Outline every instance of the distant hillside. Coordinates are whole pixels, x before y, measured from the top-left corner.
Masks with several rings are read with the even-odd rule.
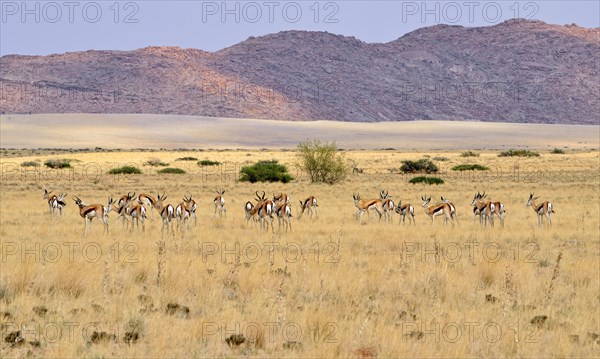
[[[475,28],[441,25],[420,29],[391,42],[383,44],[367,44],[356,39],[322,32],[290,31],[253,38],[214,53],[169,47],[152,47],[131,51],[89,51],[46,56],[9,55],[0,58],[0,113],[142,113],[294,120],[332,120],[366,122],[420,120],[468,120],[535,123],[598,124],[600,103],[600,29],[585,29],[575,25],[565,26],[550,25],[539,21],[510,20],[499,25]]]

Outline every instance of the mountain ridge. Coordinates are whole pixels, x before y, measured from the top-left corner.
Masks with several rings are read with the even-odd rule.
[[[597,124],[600,88],[599,61],[600,28],[588,29],[572,25],[553,25],[531,20],[510,20],[493,26],[481,27],[438,25],[419,29],[386,43],[367,43],[353,37],[321,32],[290,30],[247,39],[239,43],[214,52],[169,46],[151,46],[130,51],[114,50],[92,50],[42,56],[7,55],[0,58],[0,113],[148,113],[295,120],[328,120],[366,122],[420,120],[454,120],[535,123]]]

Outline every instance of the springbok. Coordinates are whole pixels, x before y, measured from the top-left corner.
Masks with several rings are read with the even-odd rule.
[[[187,208],[190,212],[191,217],[195,218],[194,219],[194,226],[198,225],[197,224],[197,215],[196,213],[197,209],[197,205],[195,201],[195,200],[192,199],[192,195],[190,194],[187,198],[186,204]]]
[[[175,212],[174,207],[170,204],[164,205],[163,203],[167,198],[167,196],[163,194],[162,196],[158,193],[156,202],[155,207],[160,215],[162,220],[161,235],[163,235],[166,226],[167,232],[167,236],[169,232],[169,225],[175,216]]]
[[[385,193],[382,189],[380,192],[380,198],[382,201],[382,209],[383,213],[384,221],[385,222],[389,221],[391,224],[392,220],[392,215],[396,206],[388,192],[389,191],[385,191]]]
[[[275,209],[275,206],[272,200],[266,199],[266,194],[263,190],[262,195],[258,195],[258,190],[256,193],[258,202],[255,207],[256,213],[258,217],[260,224],[261,229],[268,229],[269,224],[267,220],[269,221],[274,234],[273,219],[273,213]]]
[[[536,204],[535,201],[540,197],[534,197],[534,193],[530,193],[530,196],[526,204],[526,208],[531,206],[533,210],[537,213],[538,219],[538,224],[543,226],[544,222],[543,219],[544,215],[546,216],[550,225],[552,224],[552,215],[554,212],[552,203],[548,201],[544,201],[544,202],[540,204]]]
[[[189,223],[191,215],[191,198],[184,196],[183,201],[175,209],[177,221],[177,228],[181,227],[183,230],[183,226],[187,221],[187,227],[189,230]]]
[[[318,218],[317,212],[317,208],[318,206],[316,198],[314,196],[310,196],[303,201],[299,200],[300,204],[301,211],[299,215],[298,214],[298,218],[299,220],[305,211],[306,211],[309,216],[311,219],[313,210],[315,214],[315,218]]]
[[[138,231],[139,229],[139,223],[141,220],[142,224],[142,232],[145,232],[145,226],[146,212],[147,212],[145,207],[142,203],[138,202],[138,203],[131,206],[129,211],[129,215],[131,218],[132,222],[131,231],[133,231],[134,225],[134,220],[137,225]]]
[[[87,235],[88,231],[88,222],[90,230],[91,228],[93,218],[96,218],[104,223],[104,231],[108,234],[109,227],[108,224],[108,213],[111,209],[114,202],[112,198],[109,198],[107,207],[102,206],[104,205],[98,204],[86,205],[80,198],[74,197],[75,204],[79,207],[80,211],[80,215],[85,221],[85,230],[84,235],[88,236]]]
[[[480,225],[483,227],[486,214],[486,210],[487,204],[483,199],[488,196],[485,193],[481,194],[478,190],[478,192],[474,197],[471,203],[471,206],[473,206],[474,222],[472,223],[475,223],[478,215],[480,218]]]
[[[359,224],[360,222],[362,225],[362,217],[366,211],[370,219],[369,210],[374,210],[378,215],[380,221],[382,216],[382,208],[381,210],[382,200],[380,199],[368,199],[370,200],[361,199],[360,194],[353,194],[354,203],[357,209],[355,216],[360,218]]]
[[[57,210],[58,210],[61,217],[62,217],[62,209],[67,205],[65,201],[65,199],[67,195],[65,194],[59,194],[58,196],[54,195],[49,195],[53,192],[48,192],[45,188],[43,199],[47,200],[51,217],[52,218],[53,218],[56,211]]]
[[[441,196],[441,199],[443,203],[447,203],[450,207],[450,215],[451,219],[457,220],[456,221],[458,225],[458,220],[456,211],[456,207],[448,200]],[[452,223],[454,223],[453,221]]]
[[[152,196],[148,194],[143,193],[138,196],[138,202],[144,205],[149,207],[151,212],[155,208],[157,200]]]
[[[283,220],[286,232],[291,229],[291,218],[292,216],[291,211],[290,198],[287,194],[281,193],[277,195],[273,194],[274,211],[277,217],[278,221],[278,232],[280,232],[281,227],[281,223]]]
[[[130,213],[131,207],[131,203],[135,194],[135,193],[128,192],[128,194],[122,196],[117,203],[112,205],[112,211],[116,212],[119,216],[118,215],[117,222],[121,217],[123,225],[129,227],[129,221],[127,217]]]
[[[434,218],[437,216],[444,215],[444,222],[446,225],[449,218],[453,224],[452,210],[451,205],[447,202],[443,202],[440,204],[429,206],[428,205],[431,201],[431,196],[427,198],[424,196],[421,197],[422,202],[422,206],[426,215],[430,217],[432,221],[432,226],[434,223]]]
[[[225,190],[217,190],[217,197],[213,200],[215,208],[215,213],[214,211],[215,218],[217,214],[218,211],[220,217],[222,217],[224,213],[226,218],[226,215],[225,200],[223,196],[225,192]]]
[[[406,203],[403,206],[401,201],[400,200],[398,204],[396,207],[395,212],[399,214],[400,215],[399,220],[399,225],[401,221],[404,225],[406,216],[409,215],[409,226],[411,222],[412,219],[412,223],[415,224],[414,212],[414,208],[410,203]]]
[[[244,207],[245,216],[246,222],[247,224],[250,220],[251,219],[255,221],[253,222],[256,222],[256,218],[257,210],[255,210],[255,205],[251,203],[253,202],[247,201]]]
[[[488,196],[485,192],[482,194],[478,192],[471,203],[472,206],[474,206],[473,213],[474,211],[474,221],[477,215],[480,215],[480,222],[484,227],[488,221],[490,226],[494,226],[494,216],[496,215],[500,218],[500,222],[502,227],[504,226],[505,210],[505,206],[500,202],[483,201]]]

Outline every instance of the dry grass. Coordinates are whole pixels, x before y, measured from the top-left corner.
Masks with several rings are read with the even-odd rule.
[[[312,185],[300,174],[293,183],[256,185],[235,182],[235,173],[247,162],[275,159],[294,167],[294,152],[255,151],[206,152],[201,156],[222,162],[222,166],[201,168],[194,162],[176,164],[188,172],[182,175],[159,175],[143,164],[149,156],[146,152],[74,153],[68,157],[78,160],[70,170],[21,167],[23,161],[47,160],[51,155],[4,158],[0,214],[1,259],[0,286],[1,357],[358,357],[597,357],[600,309],[598,152],[583,152],[521,160],[497,157],[497,152],[485,152],[469,162],[490,166],[490,173],[456,174],[448,169],[464,162],[459,151],[426,153],[450,159],[439,163],[446,183],[438,186],[408,185],[406,176],[393,173],[403,159],[419,159],[424,154],[387,151],[353,151],[347,153],[364,171],[341,185]],[[96,221],[88,238],[83,238],[83,223],[71,198],[75,194],[91,204],[131,191],[167,194],[174,205],[187,193],[198,202],[199,224],[188,231],[161,239],[160,222],[152,210],[144,232],[124,232],[113,211],[110,216],[110,235],[102,235],[102,226]],[[289,193],[294,204],[312,194],[319,200],[319,220],[294,219],[292,233],[263,233],[244,221],[243,206],[257,189]],[[417,225],[410,227],[376,221],[361,225],[353,218],[352,192],[360,192],[363,197],[374,196],[384,187],[394,198],[415,205]],[[506,227],[482,229],[473,223],[469,204],[476,190],[484,190],[507,207]],[[433,228],[424,215],[418,199],[425,193],[449,198],[457,207],[461,225],[444,227],[439,220]],[[556,210],[553,227],[538,228],[535,212],[524,206],[530,191],[552,201]],[[42,189],[68,193],[68,205],[62,218],[50,220]],[[227,218],[214,219],[212,202],[216,188],[226,189]],[[106,169],[134,162],[145,172],[141,175],[107,176]],[[166,162],[198,153],[162,151],[158,156]],[[5,339],[19,329],[24,344],[8,344]]]

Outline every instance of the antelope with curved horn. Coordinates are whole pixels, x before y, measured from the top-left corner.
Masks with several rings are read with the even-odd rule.
[[[85,219],[85,231],[84,233],[87,237],[88,229],[88,222],[89,224],[89,229],[91,229],[92,221],[95,218],[103,222],[104,226],[104,231],[108,234],[109,227],[108,224],[108,213],[111,209],[114,202],[111,196],[109,199],[107,208],[102,205],[98,204],[87,205],[78,197],[74,197],[75,204],[79,207],[80,212],[80,216]]]
[[[274,204],[272,200],[267,199],[265,191],[264,190],[262,195],[258,195],[258,190],[256,193],[258,201],[255,207],[257,211],[257,215],[260,223],[261,229],[267,230],[270,222],[273,234],[274,233],[273,220]]]
[[[155,208],[157,200],[152,196],[148,194],[142,193],[138,196],[138,202],[150,208],[150,213]]]
[[[194,219],[194,226],[198,225],[197,224],[197,215],[196,213],[197,209],[197,205],[195,201],[196,200],[193,200],[191,193],[188,198],[187,196],[187,200],[186,204],[187,208],[190,212],[191,217],[195,218]]]
[[[298,214],[298,219],[300,219],[305,211],[306,211],[309,216],[309,218],[312,218],[313,212],[314,210],[315,218],[318,218],[317,212],[317,208],[318,206],[316,198],[314,196],[310,196],[303,201],[299,200],[300,204],[301,211],[299,215]]]
[[[226,215],[225,200],[223,196],[225,192],[225,190],[217,190],[217,197],[213,200],[215,208],[215,212],[214,213],[215,217],[217,216],[217,212],[218,212],[220,217],[224,216],[222,215],[224,214],[226,218]]]
[[[142,224],[142,232],[145,232],[145,219],[147,218],[146,214],[147,212],[145,207],[143,203],[138,202],[138,203],[131,206],[130,208],[129,215],[131,218],[132,223],[131,230],[132,231],[133,231],[134,225],[134,220],[137,225],[138,231],[139,229],[139,223],[141,220]]]
[[[275,195],[273,200],[274,204],[274,210],[276,214],[278,221],[278,231],[280,233],[281,225],[282,220],[287,234],[288,227],[291,232],[291,216],[292,218],[291,210],[291,206],[289,202],[290,198],[286,194],[280,193],[279,195]]]
[[[540,197],[538,196],[534,197],[534,193],[530,193],[529,199],[526,204],[526,207],[531,207],[537,213],[538,219],[538,225],[544,226],[543,216],[546,216],[550,225],[552,224],[552,215],[554,212],[553,208],[554,208],[552,203],[548,201],[545,201],[540,204],[536,204],[535,201]]]
[[[374,210],[378,215],[380,221],[382,216],[382,208],[381,210],[382,200],[380,199],[372,199],[366,200],[361,198],[359,194],[353,194],[354,203],[357,209],[355,216],[360,218],[359,224],[360,222],[362,225],[362,217],[366,211],[370,219],[369,210]]]
[[[396,206],[388,192],[389,191],[385,191],[385,193],[382,189],[380,192],[380,198],[382,202],[382,209],[383,213],[384,221],[385,222],[389,221],[391,224],[392,220],[392,215]]]
[[[400,200],[398,204],[396,207],[395,212],[399,214],[400,215],[399,220],[399,225],[401,221],[403,225],[404,224],[406,216],[409,215],[409,226],[411,222],[412,219],[412,223],[415,224],[414,212],[414,208],[410,203],[406,203],[403,206],[401,201]]]
[[[160,215],[162,220],[161,235],[163,235],[166,226],[167,232],[167,236],[169,232],[169,225],[175,216],[175,212],[174,207],[170,204],[164,205],[163,203],[167,198],[167,196],[163,194],[162,196],[158,193],[156,202],[155,207]]]
[[[182,201],[176,208],[177,228],[181,227],[183,230],[183,226],[187,221],[187,227],[189,230],[189,223],[191,215],[191,198],[184,196]]]
[[[59,214],[62,218],[62,210],[66,205],[65,198],[67,194],[51,195],[52,191],[48,192],[45,188],[43,199],[47,200],[50,214],[52,219],[58,209]]]
[[[122,222],[123,226],[129,227],[129,221],[127,217],[129,216],[131,208],[131,203],[135,195],[135,191],[132,196],[131,192],[127,192],[129,193],[121,197],[117,203],[112,205],[112,211],[116,212],[119,215],[117,219],[122,218]]]
[[[456,221],[458,225],[458,220],[456,211],[456,207],[448,200],[441,196],[441,199],[443,203],[447,203],[450,207],[450,218],[454,220],[456,220]],[[453,220],[452,223],[454,223]]]
[[[473,206],[474,222],[474,224],[478,216],[480,216],[479,220],[481,225],[484,226],[484,224],[486,213],[486,208],[488,204],[483,199],[487,197],[484,190],[484,192],[482,195],[478,190],[478,192],[474,197],[471,203],[471,206]]]
[[[422,202],[422,206],[426,215],[430,217],[432,221],[432,226],[434,223],[434,217],[444,215],[444,223],[446,224],[449,218],[453,224],[453,219],[451,215],[452,211],[450,204],[446,202],[443,202],[440,204],[429,206],[428,205],[431,201],[431,196],[427,198],[424,196],[421,197]]]

